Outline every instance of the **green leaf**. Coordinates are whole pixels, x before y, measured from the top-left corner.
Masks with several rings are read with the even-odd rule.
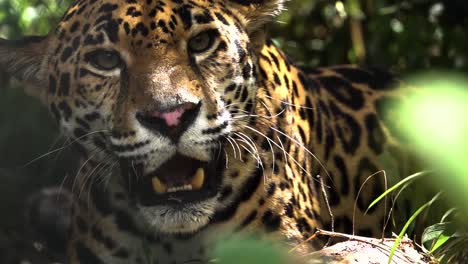
[[[451,237],[452,236],[448,236],[441,234],[434,245],[431,249],[431,253],[438,249],[438,248],[446,243]]]
[[[374,200],[368,207],[365,213],[365,214],[376,204],[386,196],[401,186],[411,181],[428,173],[428,171],[420,171],[422,172],[415,173],[405,178],[387,190]]]
[[[448,241],[451,238],[456,237],[456,226],[451,222],[445,222],[443,223],[438,223],[430,226],[425,229],[422,235],[422,243],[425,244],[432,242],[433,243],[430,248],[430,252],[433,252]]]
[[[439,237],[446,231],[448,227],[447,223],[437,223],[426,228],[423,233],[422,236],[422,242],[425,243],[430,242],[437,239]]]

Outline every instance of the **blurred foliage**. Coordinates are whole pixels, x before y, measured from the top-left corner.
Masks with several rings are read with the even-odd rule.
[[[466,46],[468,39],[466,28],[468,28],[468,1],[464,0],[344,0],[340,1],[326,0],[292,0],[287,3],[288,11],[283,13],[271,29],[271,34],[292,58],[309,66],[330,65],[348,63],[355,63],[382,66],[404,73],[430,68],[444,68],[462,71],[468,70],[468,50]],[[15,38],[25,34],[45,34],[55,25],[72,0],[0,0],[0,37]]]
[[[394,69],[401,73],[405,73],[434,67],[464,70],[468,70],[468,50],[466,46],[468,42],[468,35],[466,29],[468,25],[468,0],[408,0],[404,1],[384,0],[349,0],[341,1],[319,0],[293,0],[288,4],[289,12],[283,14],[273,30],[278,41],[288,52],[293,58],[311,66],[353,63],[376,65]]]
[[[24,35],[45,35],[54,25],[64,13],[71,2],[70,0],[0,0],[0,37],[5,38],[17,38]]]
[[[269,242],[250,238],[231,238],[227,239],[219,239],[221,243],[217,243],[212,254],[216,260],[215,263],[224,264],[235,264],[239,263],[248,264],[265,263],[274,264],[291,263],[291,257],[287,257],[286,249],[273,244]]]
[[[408,81],[419,87],[425,87],[424,92],[416,94],[402,106],[401,113],[403,127],[407,132],[420,155],[426,160],[430,161],[437,170],[436,176],[444,175],[444,177],[433,177],[435,182],[446,190],[451,190],[446,194],[455,201],[468,217],[468,194],[466,190],[468,183],[468,141],[466,137],[468,133],[468,89],[468,79],[461,76],[447,73],[427,73],[413,77]],[[422,134],[421,131],[428,131]]]
[[[413,203],[424,197],[423,193],[427,193],[428,183],[438,189],[439,193],[416,210],[412,208],[413,214],[400,232],[392,250],[396,247],[410,225],[416,225],[415,220],[422,212],[426,211],[424,230],[422,237],[422,249],[435,254],[441,264],[450,263],[466,263],[468,259],[468,252],[466,248],[468,240],[468,226],[465,221],[468,214],[468,194],[466,190],[468,183],[468,157],[467,153],[468,143],[466,136],[468,132],[468,80],[465,76],[446,72],[439,72],[430,71],[410,77],[405,81],[415,87],[424,87],[424,89],[418,90],[411,95],[399,107],[397,117],[400,121],[403,130],[421,158],[431,164],[432,172],[418,173],[407,177],[387,190],[382,196],[398,188],[402,191],[409,185],[414,188],[408,193]],[[413,180],[422,176],[429,181],[423,182],[417,182]],[[427,226],[429,223],[433,223],[434,217],[440,219],[434,224]],[[447,198],[450,202],[445,201],[441,197]]]

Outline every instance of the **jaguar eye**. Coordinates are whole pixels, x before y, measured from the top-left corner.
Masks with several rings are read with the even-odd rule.
[[[210,29],[212,30],[207,30],[200,33],[191,38],[188,43],[188,51],[191,53],[201,53],[206,51],[210,48],[211,48],[214,43],[215,38],[219,35],[218,31],[214,29]]]
[[[102,50],[98,50],[91,53],[86,56],[88,61],[95,67],[99,69],[109,71],[119,67],[122,66],[122,61],[120,56],[116,51]]]

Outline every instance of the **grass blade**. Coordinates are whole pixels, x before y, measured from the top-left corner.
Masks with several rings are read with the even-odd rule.
[[[365,212],[366,215],[368,211],[370,209],[381,200],[390,193],[393,192],[393,191],[406,183],[424,175],[428,173],[428,171],[422,171],[413,174],[405,178],[387,190],[378,197],[370,204]]]
[[[388,264],[391,264],[392,259],[395,252],[401,240],[406,232],[406,231],[410,225],[416,218],[416,217],[428,207],[431,206],[434,201],[436,201],[441,194],[441,192],[439,192],[429,201],[420,207],[417,211],[412,214],[410,218],[405,224],[395,241],[391,249],[389,256]]]

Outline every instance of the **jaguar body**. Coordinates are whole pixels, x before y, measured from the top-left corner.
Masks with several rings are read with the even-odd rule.
[[[44,37],[28,37],[18,41],[0,40],[0,66],[20,81],[48,107],[64,133],[80,146],[82,164],[73,185],[74,202],[70,240],[68,244],[67,263],[206,263],[218,235],[232,233],[253,234],[266,239],[281,241],[290,246],[301,244],[303,250],[317,249],[321,242],[302,243],[318,228],[331,229],[333,214],[335,230],[377,236],[381,234],[386,211],[382,205],[365,214],[368,204],[385,189],[384,178],[379,176],[364,184],[369,176],[387,171],[397,175],[409,175],[410,159],[393,130],[392,113],[387,107],[400,99],[401,94],[392,75],[378,69],[352,66],[305,69],[297,66],[266,37],[265,27],[283,8],[283,0],[77,0],[68,10],[54,31]]]

